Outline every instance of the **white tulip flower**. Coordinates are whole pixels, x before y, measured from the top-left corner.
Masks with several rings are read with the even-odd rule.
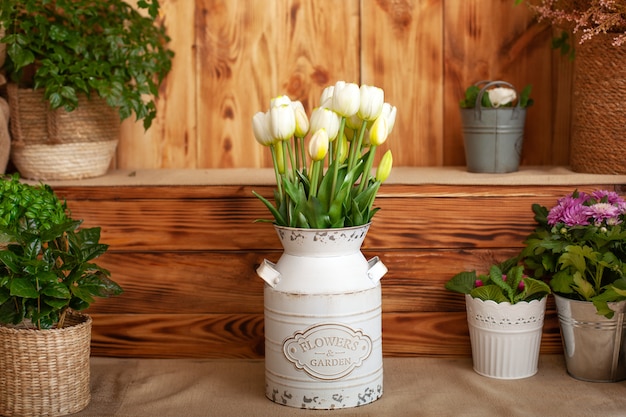
[[[270,112],[262,113],[264,112],[259,112],[254,115],[252,120],[253,128],[253,132],[257,142],[264,146],[269,146],[275,143],[275,139],[271,133],[270,122]]]
[[[361,85],[360,90],[360,106],[357,114],[361,119],[369,121],[374,120],[381,114],[384,101],[384,91],[380,88],[373,86]]]
[[[395,106],[392,106],[388,103],[384,103],[382,109],[381,116],[384,116],[387,121],[387,134],[390,134],[393,129],[395,125],[396,118],[396,114],[397,110]]]
[[[340,118],[338,114],[332,110],[327,108],[319,107],[314,109],[311,115],[310,122],[310,131],[315,132],[321,129],[325,129],[330,141],[333,141],[337,137],[340,125]]]
[[[332,103],[332,98],[334,90],[334,86],[327,86],[323,91],[320,98],[320,107],[330,108]]]
[[[290,104],[280,104],[270,108],[270,126],[273,137],[278,140],[287,140],[293,137],[296,129],[296,118],[294,110]]]
[[[339,81],[335,85],[332,97],[332,109],[341,116],[346,117],[350,117],[358,112],[360,105],[360,90],[358,85],[354,83],[347,83],[343,81]]]

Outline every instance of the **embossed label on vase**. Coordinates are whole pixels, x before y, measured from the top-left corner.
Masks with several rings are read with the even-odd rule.
[[[360,330],[355,330],[342,324],[320,324],[311,327],[302,332],[298,332],[283,342],[283,351],[286,358],[297,367],[316,379],[330,380],[339,379],[349,374],[356,368],[362,365],[363,361],[369,356],[372,350],[372,339]]]

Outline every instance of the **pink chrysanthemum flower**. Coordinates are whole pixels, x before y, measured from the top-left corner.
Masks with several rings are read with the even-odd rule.
[[[613,205],[618,204],[624,204],[624,199],[615,192],[611,192],[607,190],[596,190],[591,195],[595,200],[599,202],[606,197],[608,203]]]
[[[588,196],[584,193],[579,193],[578,197],[568,196],[559,199],[556,206],[551,209],[547,217],[548,224],[552,226],[560,222],[565,224],[568,226],[583,225],[587,225],[589,224],[588,220],[589,216],[586,212],[586,207],[582,204],[587,200]]]
[[[594,220],[594,224],[598,225],[606,221],[607,223],[613,225],[618,224],[622,221],[619,218],[620,213],[620,209],[616,206],[608,203],[598,203],[587,207],[586,211],[589,217],[590,217]]]

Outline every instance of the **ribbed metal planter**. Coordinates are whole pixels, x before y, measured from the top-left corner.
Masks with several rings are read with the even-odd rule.
[[[461,114],[467,170],[474,173],[503,173],[514,172],[518,170],[521,158],[526,114],[526,110],[518,105],[514,107],[486,108],[480,105],[483,95],[489,87],[496,85],[504,85],[514,88],[511,84],[500,81],[486,83],[479,93],[474,108],[461,109]]]
[[[572,300],[555,294],[556,305],[559,318],[562,340],[567,370],[570,375],[577,379],[595,382],[616,382],[626,379],[626,324],[625,320],[626,301],[608,304],[615,312],[614,318],[609,319],[597,314],[596,309],[592,302]]]

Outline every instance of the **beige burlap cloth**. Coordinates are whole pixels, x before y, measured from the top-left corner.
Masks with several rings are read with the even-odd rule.
[[[337,410],[302,410],[283,406],[272,402],[264,396],[264,364],[262,360],[150,359],[92,358],[92,400],[89,406],[78,415],[85,417],[204,417],[208,416],[231,417],[296,417],[300,416],[367,417],[486,417],[490,416],[503,417],[617,417],[626,415],[626,382],[614,383],[592,383],[575,380],[567,375],[562,355],[545,355],[540,357],[538,374],[529,378],[518,380],[500,380],[483,377],[473,371],[470,358],[384,358],[384,393],[381,399],[362,407]]]

